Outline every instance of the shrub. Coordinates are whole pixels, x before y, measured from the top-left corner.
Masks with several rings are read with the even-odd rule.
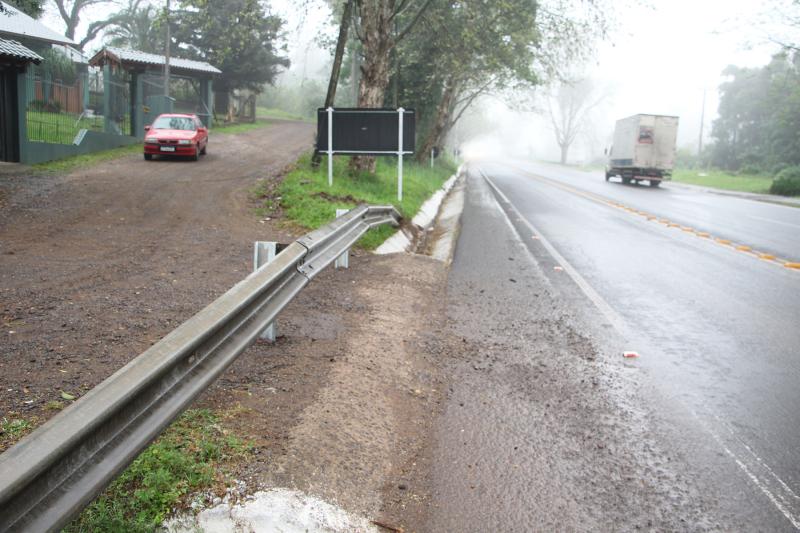
[[[42,112],[61,113],[61,106],[60,102],[56,101],[52,101],[38,100],[39,99],[30,101],[28,108],[30,110]]]
[[[741,167],[739,174],[742,175],[757,175],[761,173],[761,168],[754,164],[746,164]]]
[[[770,187],[770,193],[773,194],[788,196],[800,196],[800,166],[794,166],[786,168],[777,174]]]

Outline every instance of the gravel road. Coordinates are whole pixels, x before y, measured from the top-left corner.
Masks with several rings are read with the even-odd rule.
[[[21,175],[5,170],[0,178],[0,308],[0,417],[23,417],[38,424],[54,414],[52,402],[62,401],[61,391],[78,397],[233,285],[251,270],[253,240],[288,241],[292,236],[276,224],[259,224],[248,192],[259,178],[275,179],[313,142],[313,125],[283,122],[242,134],[216,134],[211,137],[207,155],[198,162],[165,160],[147,162],[138,154],[62,175],[35,173]]]

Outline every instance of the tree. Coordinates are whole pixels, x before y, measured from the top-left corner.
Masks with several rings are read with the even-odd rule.
[[[546,98],[547,114],[557,142],[561,151],[560,160],[561,164],[566,164],[569,150],[578,135],[586,128],[590,112],[604,100],[604,96],[597,96],[592,83],[587,78],[573,83],[564,82],[559,84],[554,93]]]
[[[536,3],[532,0],[508,0],[501,2],[488,2],[484,0],[466,0],[458,3],[437,4],[431,7],[421,23],[420,39],[410,39],[401,50],[411,58],[409,68],[404,69],[414,80],[411,84],[423,87],[429,92],[427,98],[433,105],[426,108],[425,132],[418,154],[418,159],[424,159],[432,149],[441,147],[448,132],[477,98],[491,90],[495,90],[517,82],[538,83],[533,67],[539,39]],[[416,101],[427,99],[420,93]]]
[[[129,0],[128,5],[121,11],[113,15],[107,19],[108,25],[104,33],[104,41],[111,46],[128,48],[149,53],[159,54],[163,53],[163,17],[157,16],[155,8],[148,4],[142,6],[142,0]]]
[[[224,72],[214,82],[214,91],[219,92],[228,92],[234,89],[248,89],[260,94],[264,85],[273,82],[281,67],[288,67],[290,61],[279,53],[286,50],[279,45],[283,20],[279,17],[267,13],[268,5],[257,0],[181,0],[180,9],[171,16],[170,26],[175,44],[184,56],[209,62]]]
[[[395,73],[395,78],[400,77],[400,101],[413,102],[418,112],[417,124],[421,133],[418,159],[425,159],[433,147],[442,148],[448,134],[473,103],[488,93],[503,94],[521,87],[528,88],[545,83],[560,75],[573,63],[587,56],[591,51],[590,45],[596,37],[605,35],[609,11],[599,2],[591,2],[581,10],[569,8],[573,0],[551,0],[544,5],[534,0],[506,0],[499,2],[480,0],[463,0],[457,3],[433,4],[420,23],[420,30],[399,47],[403,74]],[[561,13],[578,13],[568,17]]]
[[[60,15],[65,25],[65,36],[75,41],[75,33],[80,21],[81,15],[83,11],[92,6],[111,3],[109,0],[54,0]],[[107,20],[95,21],[90,24],[84,37],[76,41],[78,48],[82,50],[91,41],[105,28],[111,23]]]
[[[43,14],[44,8],[45,0],[7,0],[6,3],[12,6],[35,19],[38,19]],[[0,14],[11,13],[6,11],[4,7],[0,3]]]
[[[389,82],[392,51],[412,30],[434,0],[355,0],[355,11],[358,22],[355,26],[357,38],[360,42],[363,58],[358,97],[358,107],[374,108],[383,106],[385,92]],[[374,171],[375,163],[374,157],[360,157],[351,159],[351,171]]]
[[[722,73],[729,78],[719,86],[720,100],[717,119],[713,122],[711,135],[714,142],[711,152],[711,161],[713,165],[730,170],[738,170],[745,166],[757,168],[763,171],[773,171],[783,166],[800,164],[800,138],[797,134],[800,129],[800,52],[786,52],[774,56],[768,65],[758,68],[744,68],[729,66]]]

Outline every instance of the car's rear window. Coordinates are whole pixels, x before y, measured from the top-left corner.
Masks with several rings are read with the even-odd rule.
[[[188,117],[159,117],[153,124],[153,129],[163,129],[186,130],[195,130],[196,126],[194,120]]]

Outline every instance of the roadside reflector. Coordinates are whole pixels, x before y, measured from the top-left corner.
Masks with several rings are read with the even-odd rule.
[[[636,352],[632,351],[624,351],[623,353],[623,357],[626,358],[638,358],[639,356],[640,355]]]

